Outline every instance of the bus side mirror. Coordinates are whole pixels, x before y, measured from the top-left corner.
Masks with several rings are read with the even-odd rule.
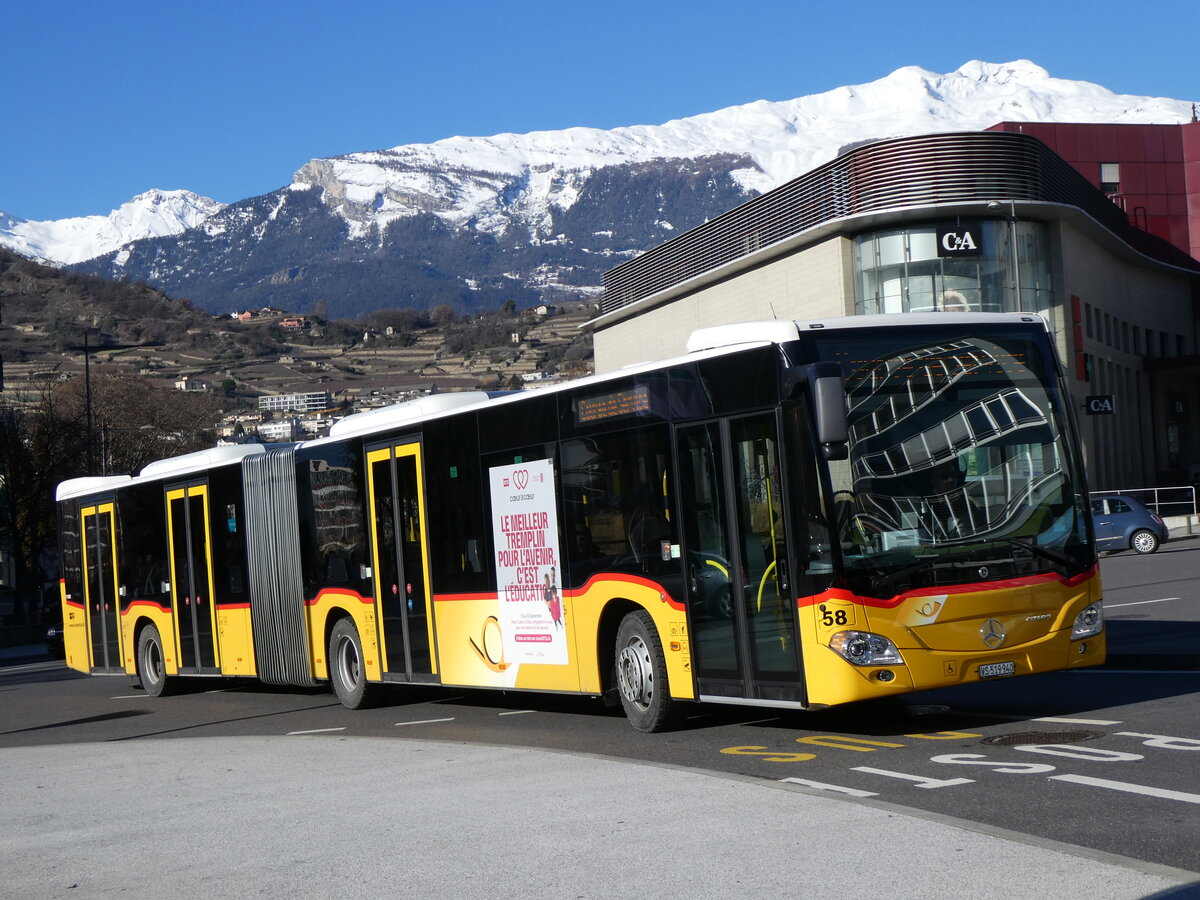
[[[844,384],[839,364],[830,362],[821,362],[789,369],[785,375],[785,392],[788,398],[794,398],[800,391],[802,384],[806,383],[810,386],[817,439],[826,460],[843,460],[848,458],[848,419]]]

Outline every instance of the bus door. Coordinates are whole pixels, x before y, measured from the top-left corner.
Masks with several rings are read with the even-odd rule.
[[[675,436],[681,486],[680,497],[690,640],[699,695],[713,699],[804,703],[797,635],[797,616],[791,593],[776,418],[773,412],[676,427]]]
[[[372,512],[372,556],[377,619],[382,623],[381,636],[382,669],[385,680],[436,682],[432,653],[433,625],[429,603],[428,561],[424,536],[426,526],[421,448],[418,442],[368,449],[369,495]]]
[[[117,554],[115,538],[115,503],[108,502],[81,509],[81,537],[85,577],[84,584],[86,619],[90,650],[90,666],[92,672],[118,672],[123,670],[120,648],[120,627],[119,594],[117,582]]]
[[[178,650],[179,672],[183,674],[218,674],[221,670],[216,638],[216,613],[214,599],[209,521],[208,486],[202,483],[183,486],[168,487],[166,493],[170,555],[171,598]]]

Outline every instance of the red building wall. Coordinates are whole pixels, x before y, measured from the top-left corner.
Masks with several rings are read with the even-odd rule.
[[[1117,205],[1123,208],[1134,225],[1168,241],[1200,261],[1200,121],[1177,125],[1146,125],[1003,122],[987,130],[1019,132],[1037,137],[1100,189],[1101,163],[1118,163],[1120,175],[1119,189],[1109,195]]]

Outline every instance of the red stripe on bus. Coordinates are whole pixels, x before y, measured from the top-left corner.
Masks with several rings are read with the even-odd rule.
[[[909,599],[930,596],[941,596],[999,590],[1008,590],[1056,581],[1067,587],[1074,587],[1097,575],[1098,565],[1094,565],[1083,573],[1067,578],[1055,573],[1044,573],[1036,575],[994,581],[918,588],[887,598],[876,598],[858,595],[845,589],[833,588],[819,594],[797,599],[797,607],[813,606],[834,599],[852,602],[860,605],[881,608],[894,608]]]
[[[563,597],[577,598],[585,594],[598,585],[609,583],[623,583],[651,589],[659,593],[661,600],[673,608],[681,611],[685,608],[683,603],[674,599],[659,583],[634,575],[619,573],[599,573],[592,576],[580,588],[566,589],[561,593]],[[498,594],[494,592],[476,593],[435,594],[433,598],[435,602],[448,602],[490,600],[498,600]]]
[[[333,588],[323,588],[314,598],[305,601],[305,606],[314,606],[321,602],[328,595],[333,595],[337,597],[347,599],[356,598],[361,602],[365,604],[372,604],[375,602],[373,597],[364,597],[355,591]]]
[[[122,615],[128,615],[138,607],[148,607],[154,610],[165,614],[170,612],[170,607],[149,599],[139,599],[131,602],[121,612]]]

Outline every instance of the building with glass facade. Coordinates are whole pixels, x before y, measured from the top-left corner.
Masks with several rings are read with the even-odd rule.
[[[1086,443],[1093,489],[1117,489],[1189,483],[1200,474],[1200,260],[1200,122],[1172,126],[1038,125],[1004,123],[982,132],[925,135],[866,144],[608,271],[599,316],[593,321],[597,372],[683,352],[687,335],[696,328],[755,319],[808,319],[857,314],[974,311],[1038,312],[1049,322],[1066,370]]]

